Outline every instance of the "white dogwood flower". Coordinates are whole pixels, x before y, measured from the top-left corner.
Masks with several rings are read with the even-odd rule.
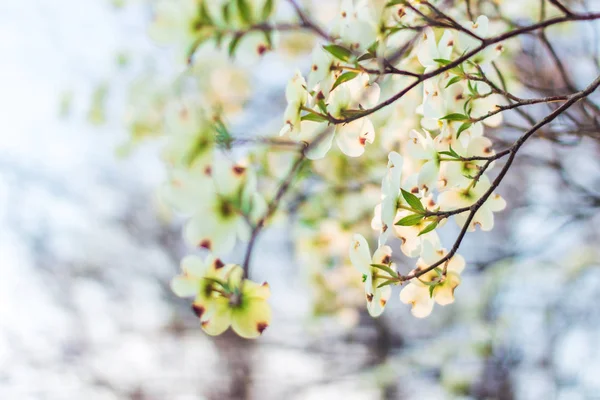
[[[450,260],[436,268],[416,278],[413,278],[408,285],[403,288],[400,293],[400,299],[403,303],[412,305],[411,311],[414,316],[419,318],[423,318],[429,315],[433,309],[435,303],[442,305],[446,305],[451,304],[454,300],[454,290],[460,283],[460,273],[465,269],[465,262],[463,257],[459,255],[454,255]],[[421,256],[417,262],[416,267],[411,273],[415,273],[423,270],[437,262],[448,254],[446,250],[427,243],[422,248]],[[444,275],[443,270],[445,266],[446,274]]]
[[[296,135],[300,132],[300,127],[302,107],[304,106],[307,100],[308,96],[306,89],[306,81],[298,71],[288,83],[286,90],[287,107],[284,114],[284,127],[280,130],[280,135],[289,134]]]
[[[388,246],[382,246],[378,248],[372,256],[366,239],[361,235],[355,233],[350,248],[350,259],[355,268],[363,275],[365,283],[365,291],[367,303],[367,308],[371,316],[376,317],[382,313],[391,294],[391,288],[389,285],[381,287],[377,287],[392,277],[382,269],[372,266],[372,264],[385,265],[395,272],[395,266],[391,262],[392,249]]]
[[[475,203],[490,189],[491,185],[487,177],[483,175],[476,184],[465,188],[454,188],[443,192],[439,195],[438,200],[441,211],[450,211],[465,207],[469,207]],[[478,225],[483,231],[488,231],[492,229],[494,225],[494,213],[503,210],[506,206],[505,200],[498,194],[492,193],[482,206],[478,209],[471,221],[468,230],[473,232]],[[461,227],[465,224],[470,213],[466,211],[453,216],[456,222]]]
[[[422,40],[417,49],[417,57],[420,63],[425,67],[438,67],[440,64],[435,60],[449,60],[451,55],[454,44],[454,40],[452,31],[446,30],[438,42],[436,43],[435,34],[432,28],[428,27],[424,29],[422,36]]]

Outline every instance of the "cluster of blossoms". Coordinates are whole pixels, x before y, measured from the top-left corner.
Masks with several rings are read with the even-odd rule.
[[[421,129],[413,129],[397,142],[397,150],[389,154],[388,169],[381,186],[381,202],[377,204],[371,225],[379,234],[378,247],[372,258],[366,241],[362,235],[355,235],[350,246],[350,260],[363,276],[368,309],[372,316],[380,315],[390,295],[390,285],[403,282],[391,260],[391,249],[386,243],[392,235],[401,240],[400,249],[406,257],[418,257],[416,267],[408,276],[415,276],[401,291],[400,300],[412,305],[413,315],[422,318],[431,312],[434,302],[443,305],[453,302],[453,291],[459,284],[465,261],[458,255],[454,255],[437,268],[427,270],[429,266],[444,258],[448,252],[441,245],[436,228],[443,225],[452,211],[473,206],[488,190],[491,184],[484,172],[485,162],[494,155],[491,141],[483,136],[484,125],[495,127],[501,123],[501,114],[496,111],[503,99],[482,82],[473,82],[465,77],[486,66],[502,53],[502,46],[497,46],[470,61],[424,82],[421,103],[413,111],[421,116]],[[387,84],[377,68],[378,51],[387,47],[384,37],[368,36],[367,47],[350,39],[354,31],[346,28],[350,18],[371,13],[342,8],[339,44],[317,47],[313,54],[313,63],[306,82],[298,73],[291,80],[286,91],[288,103],[282,134],[309,143],[306,156],[312,159],[324,157],[330,148],[334,136],[341,151],[351,157],[362,156],[366,145],[374,142],[375,130],[372,121],[361,113],[377,105],[381,96],[380,84]],[[438,32],[426,27],[412,55],[404,58],[396,67],[405,69],[417,61],[425,73],[437,70],[478,45],[477,40],[466,33],[449,30]],[[505,208],[505,202],[498,194],[492,194],[470,219],[467,229],[472,232],[478,226],[487,231],[493,228],[494,213]],[[465,28],[481,38],[487,36],[489,20],[482,15],[474,22],[464,23]],[[454,217],[459,226],[463,226],[469,217],[467,212],[458,212]],[[394,129],[397,125],[392,115],[384,123]],[[372,57],[366,57],[359,51],[371,48]],[[488,171],[493,163],[485,166]],[[359,25],[369,23],[360,20]]]
[[[462,29],[423,27],[429,3],[423,2],[342,0],[323,42],[315,44],[308,73],[296,72],[285,89],[287,105],[277,140],[297,142],[302,156],[311,161],[305,172],[314,178],[296,190],[298,223],[294,230],[295,244],[317,293],[317,313],[335,313],[354,308],[365,298],[370,315],[379,316],[390,298],[392,285],[403,285],[399,300],[412,306],[412,313],[419,318],[430,314],[434,304],[450,305],[466,264],[462,256],[444,249],[437,231],[451,217],[466,231],[493,229],[495,213],[506,207],[503,199],[493,192],[487,173],[494,165],[494,149],[484,130],[500,125],[503,99],[483,78],[505,50],[501,44],[484,47],[468,58],[461,57],[479,47],[482,39],[504,28],[504,22],[491,23],[485,15],[468,22],[461,13],[453,12]],[[164,203],[189,218],[183,232],[188,245],[210,252],[206,261],[191,255],[182,260],[183,274],[173,279],[172,288],[179,297],[195,297],[193,307],[205,332],[216,336],[231,326],[242,337],[257,337],[270,322],[269,289],[247,279],[241,266],[221,262],[217,257],[229,256],[237,240],[246,241],[269,220],[271,209],[262,193],[280,186],[290,168],[289,158],[281,160],[273,151],[250,151],[243,161],[235,160],[229,150],[235,142],[226,123],[241,110],[249,92],[244,72],[235,66],[236,60],[254,60],[273,48],[278,31],[273,20],[279,4],[269,0],[182,0],[157,2],[151,36],[160,42],[180,44],[191,63],[188,73],[195,78],[173,99],[150,103],[149,111],[168,139],[163,153],[169,177],[161,192]],[[407,259],[416,259],[413,270],[404,275],[398,271]],[[367,236],[378,237],[373,254]],[[310,27],[302,13],[300,28]],[[202,62],[212,59],[221,60],[210,66]],[[404,256],[392,253],[396,246]],[[216,86],[213,82],[236,83]],[[284,209],[293,207],[283,201]]]

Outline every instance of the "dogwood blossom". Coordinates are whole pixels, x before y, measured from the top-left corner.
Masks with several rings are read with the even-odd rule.
[[[186,225],[184,231],[184,237],[190,246],[196,246],[208,249],[217,254],[224,254],[230,252],[234,246],[237,237],[243,240],[247,240],[250,229],[246,217],[255,222],[262,216],[266,207],[265,201],[256,190],[256,182],[253,173],[243,166],[231,162],[223,157],[215,157],[214,161],[201,169],[197,168],[189,170],[172,170],[170,179],[163,189],[163,198],[182,212],[192,216]]]
[[[267,283],[259,284],[243,278],[243,269],[238,265],[231,267],[224,285],[221,285],[223,290],[213,301],[213,305],[203,315],[201,319],[201,328],[208,334],[213,336],[220,335],[231,326],[234,332],[244,338],[251,339],[260,336],[266,328],[270,325],[272,312],[270,306],[267,301],[270,296],[270,289]]]
[[[365,285],[365,291],[367,303],[367,308],[371,316],[376,317],[382,313],[391,294],[391,286],[378,287],[387,280],[392,278],[388,271],[372,266],[375,265],[383,265],[387,267],[389,271],[395,272],[395,265],[391,263],[391,257],[392,251],[389,246],[380,246],[372,256],[367,241],[362,235],[356,234],[353,238],[350,248],[350,258],[353,265],[359,272],[363,274]]]
[[[454,290],[460,283],[460,275],[465,267],[465,262],[462,256],[458,255],[454,255],[445,264],[422,275],[417,278],[411,280],[409,284],[402,289],[400,293],[400,299],[403,303],[412,305],[411,313],[416,317],[423,318],[429,315],[433,309],[435,303],[442,305],[447,305],[454,302]],[[416,267],[411,273],[415,273],[425,269],[447,255],[447,251],[431,244],[427,243],[422,247],[421,256],[417,262]]]
[[[480,199],[491,187],[489,180],[486,176],[482,176],[477,183],[465,188],[455,188],[442,192],[438,199],[441,211],[450,211],[465,207],[469,207]],[[493,193],[491,195],[476,212],[468,228],[469,231],[474,231],[477,225],[484,231],[488,231],[492,229],[494,225],[494,212],[498,212],[502,210],[506,207],[506,202],[500,195]],[[461,227],[465,224],[468,218],[468,213],[459,213],[454,216],[455,221]]]

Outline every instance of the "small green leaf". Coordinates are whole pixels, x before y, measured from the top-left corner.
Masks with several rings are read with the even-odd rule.
[[[424,217],[423,215],[417,214],[413,214],[403,218],[397,222],[396,221],[395,225],[406,226],[413,226],[419,224]]]
[[[367,276],[368,275],[364,274],[362,276],[362,282],[365,282],[367,278]]]
[[[317,105],[322,112],[322,113],[327,114],[327,108],[325,103],[322,99],[317,102]]]
[[[365,61],[367,60],[374,59],[376,56],[374,54],[368,53],[366,53],[362,55],[357,59],[357,62]]]
[[[396,284],[398,281],[394,279],[389,279],[391,280],[387,280],[377,286],[377,288],[381,288],[389,285]]]
[[[466,122],[462,124],[461,125],[457,132],[457,139],[459,138],[461,133],[466,130],[470,128],[472,125],[472,123],[470,122]]]
[[[240,41],[244,34],[240,33],[235,35],[234,36],[229,44],[228,49],[228,56],[233,57],[236,49],[239,44]]]
[[[200,5],[199,12],[199,24],[202,25],[214,25],[214,24],[211,17],[206,8],[206,5],[203,1]]]
[[[359,118],[363,116],[365,112],[365,110],[361,109],[344,109],[346,110],[341,110],[341,113],[343,117],[350,118]]]
[[[449,60],[443,59],[439,59],[440,58],[432,60],[436,62],[439,64],[446,65],[452,62]]]
[[[380,269],[388,273],[391,277],[397,276],[397,273],[387,265],[381,264],[371,264],[372,267]]]
[[[262,11],[262,19],[264,20],[268,19],[271,15],[274,9],[274,1],[272,0],[267,0],[265,3],[265,4]]]
[[[309,113],[301,117],[301,120],[304,121],[325,122],[329,121],[324,117],[320,115],[312,113]]]
[[[433,298],[433,293],[435,289],[436,285],[433,285],[429,286],[429,292],[430,298]]]
[[[224,123],[219,119],[214,126],[216,132],[215,137],[216,144],[222,148],[230,149],[233,142],[233,138],[227,129]]]
[[[456,83],[460,81],[461,81],[462,78],[459,76],[455,76],[446,84],[445,88],[447,88]]]
[[[440,118],[440,120],[455,121],[465,121],[469,119],[467,115],[456,113],[452,113]]]
[[[204,277],[203,279],[213,283],[216,284],[220,285],[221,287],[226,288],[226,282],[222,281],[218,279],[208,277]]]
[[[251,14],[251,10],[247,0],[236,0],[238,10],[240,14],[241,19],[246,23],[250,24],[252,21]]]
[[[450,145],[448,151],[443,151],[438,153],[441,154],[446,155],[455,158],[460,158],[460,155],[454,151]]]
[[[412,208],[421,212],[425,212],[425,210],[421,202],[418,197],[411,193],[403,189],[401,189],[402,195],[405,200]]]
[[[420,232],[419,232],[418,236],[425,234],[432,231],[437,227],[438,223],[437,219],[436,221],[435,221],[428,225]]]
[[[390,0],[385,6],[386,8],[401,4],[405,4],[406,0]]]
[[[451,157],[456,158],[451,152],[447,151],[442,151],[437,153],[441,155],[446,155]]]
[[[323,46],[323,48],[335,57],[345,62],[349,60],[352,55],[351,51],[343,47],[338,45],[332,44],[333,45],[329,45]]]
[[[439,282],[436,278],[436,280],[429,281],[425,281],[419,278],[417,278],[420,282],[427,286],[432,287],[434,287],[439,284]]]
[[[354,72],[345,72],[339,76],[333,85],[331,89],[331,91],[332,91],[341,84],[349,81],[353,79],[357,76],[358,76],[358,73]]]
[[[449,146],[449,150],[456,158],[460,158],[460,155],[457,153],[456,152],[451,146],[450,144]]]

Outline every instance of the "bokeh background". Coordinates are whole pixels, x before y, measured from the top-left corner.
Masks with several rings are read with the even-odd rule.
[[[363,313],[316,318],[312,314],[309,287],[294,253],[288,223],[283,221],[263,234],[253,261],[256,280],[269,279],[273,291],[274,323],[260,340],[249,342],[228,334],[213,340],[202,333],[186,301],[176,298],[167,286],[186,250],[180,235],[181,220],[170,217],[157,200],[156,190],[166,175],[158,156],[160,143],[151,141],[129,150],[123,116],[128,106],[128,89],[152,70],[149,80],[177,73],[171,53],[154,45],[145,34],[151,15],[149,3],[95,0],[7,0],[0,2],[0,356],[0,399],[379,399],[600,399],[600,295],[598,130],[579,136],[552,132],[528,145],[499,191],[509,202],[492,233],[470,233],[460,249],[469,264],[453,306],[438,307],[428,319],[418,321],[400,301],[391,301],[383,318],[373,320]],[[576,85],[582,87],[597,74],[599,42],[594,40],[596,27],[588,23],[582,31],[558,32],[555,36]],[[268,59],[253,83],[270,99],[278,93],[297,65],[291,60]],[[536,78],[558,85],[557,73],[534,43],[518,59],[525,75],[535,64]],[[253,106],[276,118],[283,108],[268,109],[258,99]],[[499,130],[492,138],[509,142],[518,133]],[[577,62],[582,53],[592,54],[590,63]],[[444,240],[449,244],[455,232],[450,227]],[[250,128],[263,120],[248,119]],[[233,257],[241,260],[243,245]],[[591,0],[586,6],[600,8]]]

